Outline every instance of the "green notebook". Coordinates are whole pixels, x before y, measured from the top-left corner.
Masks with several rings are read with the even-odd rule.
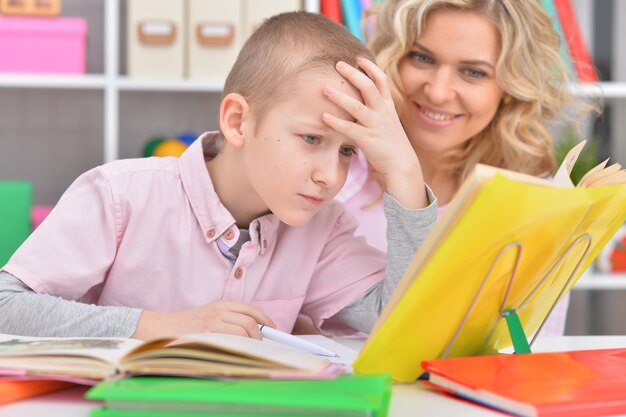
[[[29,235],[31,230],[30,215],[32,200],[32,186],[30,182],[22,181],[0,181],[0,214],[0,268],[6,263],[15,251]]]
[[[226,417],[255,416],[306,417],[354,417],[361,416],[386,417],[391,395],[391,380],[389,374],[371,375],[360,375],[346,374],[333,379],[301,380],[278,380],[258,379],[218,380],[170,377],[136,377],[100,383],[86,393],[85,398],[104,401],[104,406],[91,411],[91,417],[140,417],[221,416]]]

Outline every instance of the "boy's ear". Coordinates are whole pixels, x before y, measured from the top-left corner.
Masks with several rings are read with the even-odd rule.
[[[244,122],[249,115],[249,106],[246,99],[238,93],[230,93],[222,99],[220,107],[220,129],[226,140],[233,146],[240,147],[244,145]]]

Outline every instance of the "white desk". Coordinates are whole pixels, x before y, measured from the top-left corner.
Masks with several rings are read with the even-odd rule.
[[[504,414],[467,402],[449,397],[427,389],[417,382],[416,384],[394,384],[393,389],[389,417],[441,416],[503,417]],[[6,405],[0,407],[0,417],[27,417],[43,415],[47,417],[88,417],[91,409],[98,406],[100,402],[90,401],[81,398],[87,388],[74,388]],[[577,350],[595,348],[607,348],[626,347],[626,336],[576,336],[574,337],[560,337],[539,339],[533,347],[533,351],[554,351]],[[363,341],[355,339],[341,339],[340,342],[350,347],[359,348]]]

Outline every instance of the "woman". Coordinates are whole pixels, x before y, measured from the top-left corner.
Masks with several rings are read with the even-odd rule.
[[[547,178],[554,172],[553,140],[547,128],[548,123],[561,115],[565,105],[575,101],[568,91],[567,69],[559,54],[559,38],[553,27],[553,22],[538,1],[498,0],[387,0],[367,11],[374,25],[367,43],[378,63],[388,76],[395,104],[406,132],[420,161],[426,182],[438,198],[441,214],[454,196],[460,185],[478,162]],[[385,187],[363,158],[354,159],[346,186],[338,197],[350,207],[360,221],[359,233],[365,236],[369,244],[385,250],[385,222],[379,197]],[[568,299],[564,299],[554,311],[541,335],[563,335]]]

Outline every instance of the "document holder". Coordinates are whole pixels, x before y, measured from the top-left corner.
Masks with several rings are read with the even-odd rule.
[[[523,248],[519,241],[512,242],[505,246],[496,256],[473,298],[471,303],[454,333],[441,358],[447,357],[462,328],[475,304],[485,283],[489,278],[494,267],[505,252],[516,249],[516,254],[505,296],[503,300],[500,315],[506,320],[508,329],[513,345],[514,350],[516,354],[531,353],[531,347],[540,333],[549,316],[558,303],[566,293],[584,259],[587,255],[591,246],[592,237],[588,234],[583,234],[571,244],[548,272],[540,279],[527,297],[516,307],[507,307],[508,296],[517,271]],[[518,315],[518,311],[524,308],[533,295],[537,292],[548,278],[564,260],[574,247],[586,243],[584,252],[566,281],[532,338],[529,342]]]
[[[519,353],[528,352],[555,306],[567,293],[626,219],[626,184],[585,187],[560,187],[550,181],[491,167],[479,165],[473,175],[466,180],[445,213],[416,254],[390,298],[353,366],[356,372],[372,373],[389,372],[395,381],[412,382],[422,373],[421,362],[437,358],[494,354],[511,346]]]

